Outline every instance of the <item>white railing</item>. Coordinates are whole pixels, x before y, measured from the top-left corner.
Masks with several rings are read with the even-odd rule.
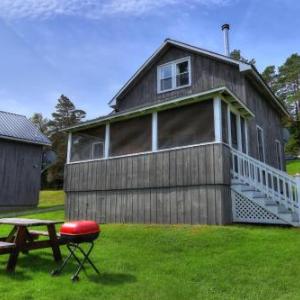
[[[300,213],[300,180],[288,175],[288,174],[251,157],[241,152],[231,148],[231,172],[232,178],[238,179],[243,182],[255,187],[257,191],[264,193],[268,198],[277,202],[294,212]]]

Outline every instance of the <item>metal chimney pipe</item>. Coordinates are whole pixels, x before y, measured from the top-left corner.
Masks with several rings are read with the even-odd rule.
[[[228,24],[223,24],[222,27],[222,29],[224,37],[224,46],[225,54],[226,56],[230,56],[229,41],[229,36],[228,32],[229,34],[230,25]]]

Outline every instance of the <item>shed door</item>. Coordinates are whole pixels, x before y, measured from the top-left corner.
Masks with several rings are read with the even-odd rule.
[[[8,141],[0,140],[0,206],[4,207],[13,206],[32,206],[38,204],[38,199],[40,187],[41,167],[41,153],[42,147],[34,145]]]

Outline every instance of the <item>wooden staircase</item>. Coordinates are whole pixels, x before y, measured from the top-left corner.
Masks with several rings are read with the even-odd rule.
[[[237,222],[256,223],[279,224],[286,224],[294,226],[300,226],[300,183],[293,177],[264,163],[236,150],[232,149],[231,166],[231,187],[232,193],[233,221]]]

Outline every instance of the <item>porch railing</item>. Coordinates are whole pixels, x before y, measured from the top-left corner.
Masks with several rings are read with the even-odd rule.
[[[243,153],[234,149],[231,149],[231,172],[232,178],[237,179],[254,187],[260,192],[264,193],[270,200],[273,200],[287,208],[291,211],[296,212],[300,214],[300,178],[296,179],[295,177],[290,176],[286,173],[270,166]]]

